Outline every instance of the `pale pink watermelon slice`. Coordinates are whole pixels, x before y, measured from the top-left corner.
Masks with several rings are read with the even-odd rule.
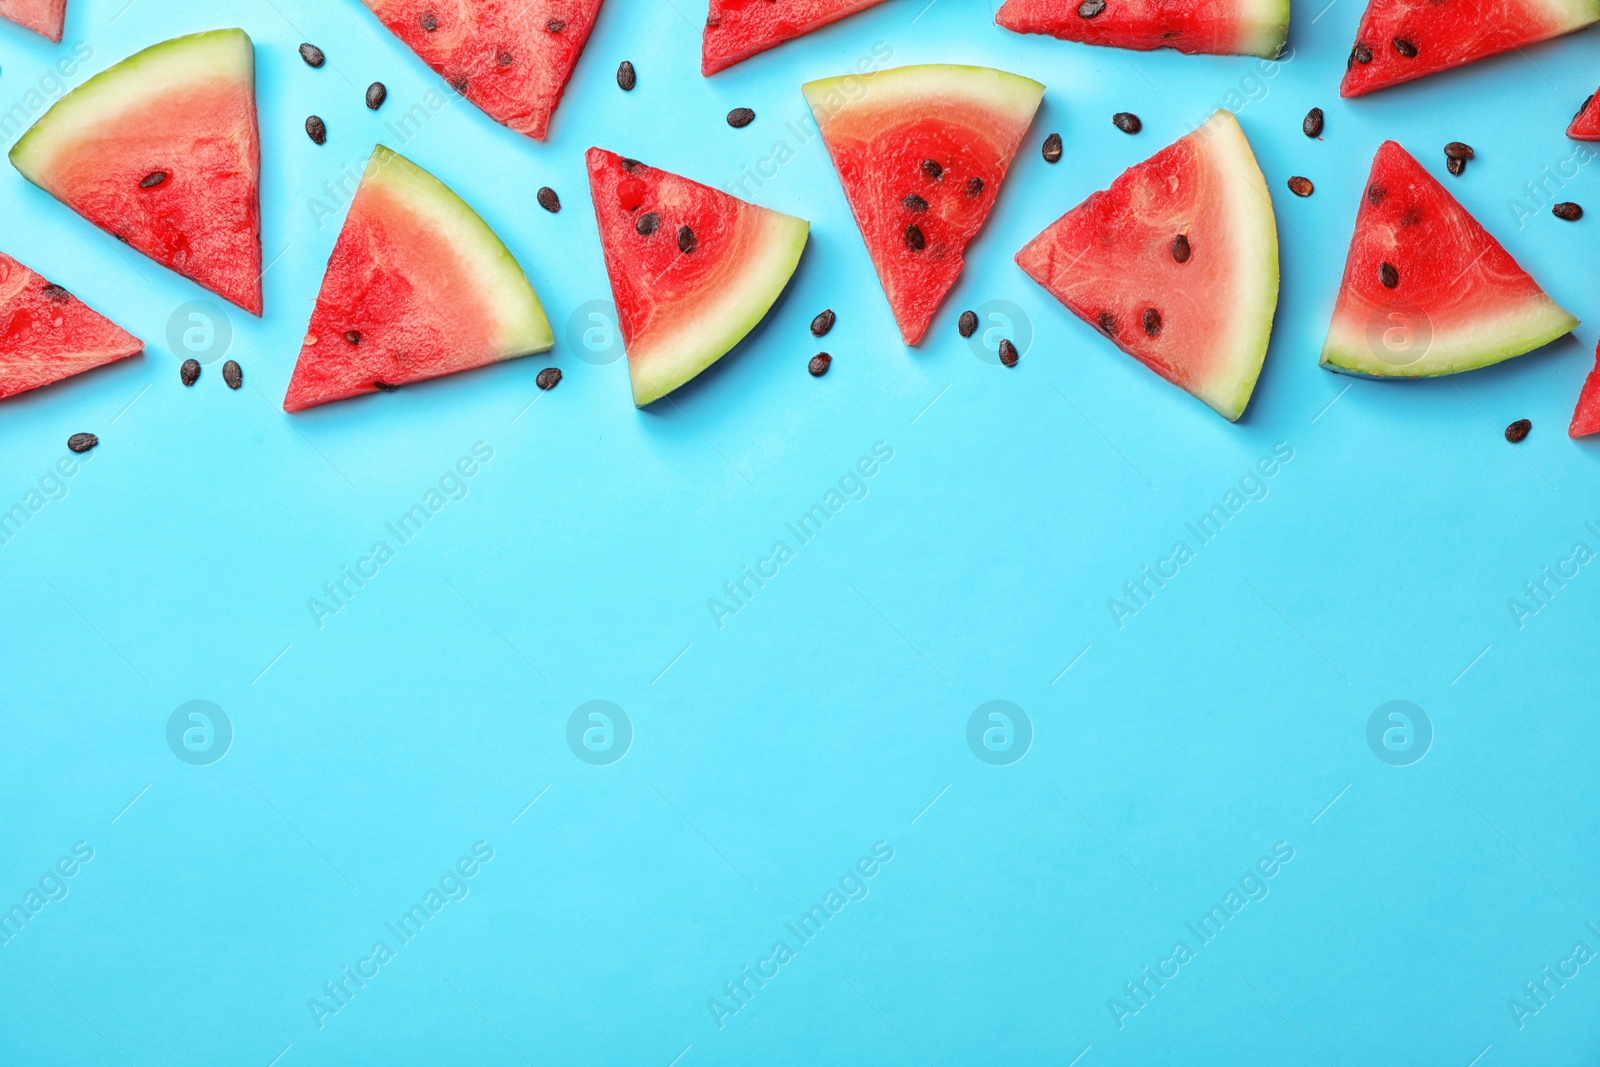
[[[552,349],[553,336],[538,297],[514,257],[487,224],[447,186],[400,155],[381,145],[375,147],[332,254],[283,406],[290,412]]]
[[[1286,42],[1290,13],[1289,0],[1006,0],[994,19],[1000,26],[1021,33],[1045,34],[1081,43],[1146,51],[1166,47],[1188,54],[1246,54],[1275,59]]]
[[[766,315],[793,275],[809,236],[807,221],[747,203],[724,192],[598,148],[591,148],[586,159],[601,242],[628,361],[634,402],[641,407],[664,396],[700,374],[738,344]]]
[[[1574,438],[1600,433],[1600,348],[1597,348],[1595,368],[1590,371],[1583,385],[1569,428],[1569,437]]]
[[[61,40],[65,16],[66,0],[0,0],[0,18],[6,19],[38,33],[57,43]]]
[[[450,85],[497,122],[537,140],[544,140],[550,121],[596,21],[603,0],[361,0],[398,37]]]
[[[797,37],[810,33],[840,19],[880,4],[882,0],[710,0],[703,40],[702,73],[708,76]]]
[[[906,345],[916,345],[963,269],[965,252],[992,210],[1011,161],[1043,97],[1042,83],[998,70],[973,66],[924,65],[890,69],[864,78],[853,75],[810,82],[801,87],[832,158]]]
[[[0,252],[0,400],[138,354],[144,347],[142,342],[84,304],[66,290],[50,282],[10,256]]]
[[[1590,141],[1600,140],[1600,106],[1596,106],[1596,94],[1590,94],[1573,118],[1566,132],[1569,138]]]
[[[1529,352],[1572,330],[1579,321],[1555,303],[1488,232],[1400,145],[1388,140],[1378,148],[1364,191],[1321,364],[1331,370],[1371,377],[1404,378],[1445,375],[1493,364]]]
[[[177,38],[144,50],[97,75],[59,101],[11,148],[10,159],[22,174],[92,222],[153,259],[253,313],[262,312],[258,134],[254,92],[254,57],[251,39],[241,30],[227,29]]]
[[[1458,3],[1441,0],[1368,0],[1340,88],[1340,95],[1348,99],[1562,35],[1600,21],[1600,0],[1467,0]]]
[[[1079,317],[1163,377],[1193,394],[1232,422],[1248,405],[1266,354],[1277,303],[1279,276],[1277,233],[1268,188],[1242,129],[1231,112],[1219,109],[1201,127],[1119,176],[1108,189],[1092,194],[1017,253],[1016,262]]]

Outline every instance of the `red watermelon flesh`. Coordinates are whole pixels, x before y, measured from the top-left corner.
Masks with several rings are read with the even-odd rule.
[[[1188,54],[1251,54],[1273,59],[1285,45],[1290,13],[1289,0],[1110,0],[1098,6],[1078,0],[1006,0],[996,15],[996,24],[1016,32],[1045,34],[1082,43],[1146,51],[1166,47]]]
[[[703,40],[702,74],[708,76],[792,39],[812,32],[835,21],[877,5],[884,0],[722,0],[710,0]]]
[[[1092,194],[1017,253],[1016,262],[1079,317],[1163,377],[1198,397],[1229,420],[1238,419],[1248,404],[1266,354],[1277,301],[1279,276],[1277,235],[1269,192],[1248,142],[1231,111],[1219,110],[1200,128],[1120,175],[1106,190]]]
[[[402,156],[379,144],[374,150],[334,248],[283,405],[290,412],[549,350],[554,340],[539,300],[515,259],[487,224],[447,186]]]
[[[1568,33],[1600,20],[1600,0],[1470,0],[1445,3],[1440,0],[1368,0],[1339,92],[1347,99]]]
[[[1043,84],[988,67],[926,65],[889,69],[864,78],[853,75],[810,82],[802,87],[833,161],[906,345],[919,343],[939,306],[961,274],[965,251],[992,211],[1008,168],[1043,96]]]
[[[386,26],[457,91],[499,123],[537,140],[544,140],[552,116],[596,21],[603,0],[362,0]]]
[[[11,21],[36,32],[57,43],[61,40],[65,16],[66,0],[0,0],[0,17]]]
[[[259,140],[255,107],[253,45],[241,29],[196,34],[154,45],[99,74],[57,102],[14,146],[9,157],[20,172],[78,213],[151,258],[257,315],[262,311],[259,191]]]
[[[1600,106],[1596,106],[1596,94],[1590,94],[1573,118],[1566,132],[1569,138],[1590,141],[1600,140]]]
[[[0,252],[0,398],[7,398],[137,354],[144,348],[142,342],[84,304],[66,290],[52,283],[11,257]]]
[[[1600,433],[1600,348],[1597,348],[1595,367],[1588,375],[1583,385],[1569,428],[1569,437],[1574,438]]]

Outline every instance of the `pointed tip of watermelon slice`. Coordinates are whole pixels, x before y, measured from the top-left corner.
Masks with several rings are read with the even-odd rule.
[[[1600,347],[1597,347],[1595,367],[1589,372],[1581,389],[1568,430],[1569,437],[1574,439],[1600,433]]]
[[[8,325],[0,350],[0,399],[29,391],[141,353],[145,347],[142,341],[82,302],[77,297],[6,254],[0,253],[0,322]]]
[[[1600,141],[1600,107],[1596,103],[1596,93],[1592,93],[1585,100],[1571,121],[1566,131],[1566,136],[1572,139],[1588,141]]]
[[[66,0],[0,0],[0,17],[44,36],[58,45],[62,38],[65,16]]]

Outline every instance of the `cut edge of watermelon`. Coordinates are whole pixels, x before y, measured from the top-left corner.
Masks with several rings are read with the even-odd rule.
[[[1280,56],[1286,44],[1291,16],[1291,0],[1235,0],[1240,10],[1234,13],[1241,30],[1231,50],[1211,52],[1192,52],[1171,43],[1150,46],[1171,48],[1185,54],[1208,54],[1251,55],[1270,60]],[[1014,15],[1017,0],[1007,0],[995,14],[995,23],[1003,28],[1019,33],[1037,33],[1098,47],[1125,47],[1062,36],[1041,25],[1036,27],[1025,23]]]
[[[844,118],[857,118],[880,110],[900,110],[911,104],[955,96],[964,97],[964,106],[1010,113],[1023,128],[1030,124],[1047,87],[1031,78],[995,68],[960,64],[921,64],[887,69],[868,75],[846,75],[805,82],[800,88],[820,126],[832,126]],[[857,98],[865,85],[865,98]]]
[[[1582,386],[1568,430],[1569,437],[1574,439],[1600,433],[1600,347],[1597,347],[1595,367],[1589,372]]]
[[[10,10],[12,5],[0,0],[0,19],[4,19],[47,38],[58,45],[62,39],[65,17],[66,0],[55,0],[44,13],[29,12],[35,17],[26,17],[21,13]]]
[[[1566,131],[1566,136],[1572,139],[1588,141],[1600,141],[1600,106],[1596,106],[1596,98],[1600,93],[1590,93],[1573,117]]]
[[[764,38],[754,41],[747,41],[737,47],[727,47],[723,37],[711,24],[710,11],[702,36],[701,74],[708,77],[745,61],[757,55],[824,28],[829,25],[880,4],[886,0],[844,0],[839,9],[824,16],[787,37]]]

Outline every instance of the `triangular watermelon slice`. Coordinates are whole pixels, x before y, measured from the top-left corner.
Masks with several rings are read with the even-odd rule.
[[[1600,140],[1600,106],[1596,106],[1596,96],[1600,94],[1590,94],[1573,118],[1566,132],[1568,138],[1590,141]]]
[[[1290,15],[1290,0],[1110,0],[1006,0],[994,18],[998,25],[1019,33],[1045,34],[1081,43],[1146,51],[1166,47],[1188,54],[1249,54],[1271,59],[1279,55],[1286,41]]]
[[[1596,367],[1590,371],[1583,385],[1569,428],[1569,437],[1574,438],[1600,433],[1600,348],[1596,348]]]
[[[941,302],[961,275],[965,250],[991,212],[1012,159],[1037,110],[1045,87],[1030,79],[990,68],[948,65],[923,65],[889,69],[864,78],[853,75],[810,82],[801,87],[834,163],[906,345],[919,343]]]
[[[258,134],[254,89],[254,55],[251,40],[242,30],[228,29],[177,38],[143,50],[94,77],[56,103],[12,148],[9,158],[23,175],[90,221],[157,261],[258,316],[262,310]]]
[[[0,252],[0,400],[138,354],[144,347],[141,341],[91,309],[66,290],[50,282],[10,256]]]
[[[1074,313],[1159,374],[1199,398],[1232,422],[1247,406],[1265,358],[1277,302],[1279,279],[1278,244],[1270,193],[1248,142],[1233,113],[1219,109],[1202,126],[1118,177],[1107,190],[1095,193],[1054,223],[1015,256],[1019,265]]]
[[[703,37],[702,74],[708,76],[797,37],[810,33],[840,19],[880,4],[884,0],[785,0],[781,4],[769,0],[709,0],[708,15]]]
[[[792,277],[808,238],[809,222],[747,203],[724,192],[596,147],[587,152],[587,164],[600,238],[628,360],[634,403],[641,407],[679,388],[726,354],[764,318]]]
[[[292,412],[552,349],[554,339],[540,301],[514,257],[487,224],[447,186],[399,154],[379,144],[372,154],[333,251],[283,405]]]
[[[1348,99],[1565,34],[1600,21],[1600,0],[1468,0],[1448,3],[1443,0],[1370,0],[1363,15],[1339,93]]]
[[[1331,370],[1371,377],[1417,377],[1445,375],[1493,364],[1529,352],[1572,330],[1579,321],[1556,304],[1487,231],[1400,145],[1388,140],[1379,146],[1364,190],[1340,290],[1320,363]]]
[[[381,21],[452,87],[496,121],[541,142],[596,21],[603,0],[361,0]]]
[[[65,16],[66,0],[0,0],[0,18],[6,19],[38,33],[58,44],[61,40]]]

